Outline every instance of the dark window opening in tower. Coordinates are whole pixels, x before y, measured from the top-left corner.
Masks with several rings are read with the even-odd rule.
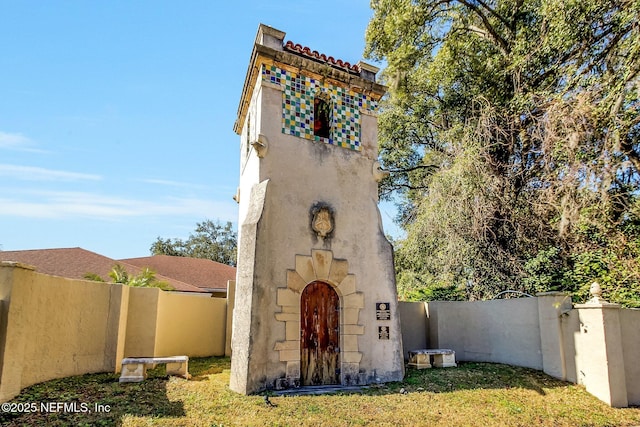
[[[315,97],[314,102],[314,135],[325,138],[329,138],[331,125],[330,121],[331,117],[331,113],[330,104],[326,101],[318,97]]]

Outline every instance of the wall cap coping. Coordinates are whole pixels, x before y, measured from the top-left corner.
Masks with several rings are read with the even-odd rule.
[[[32,265],[14,261],[0,261],[0,267],[10,267],[21,268],[27,270],[35,271],[36,267]]]
[[[594,303],[586,302],[588,303],[580,304],[576,304],[575,303],[574,308],[579,309],[592,309],[613,308],[618,309],[622,307],[620,304],[606,302]]]

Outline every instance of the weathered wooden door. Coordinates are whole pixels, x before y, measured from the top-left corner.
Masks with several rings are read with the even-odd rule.
[[[336,292],[329,284],[322,282],[313,282],[305,287],[301,297],[301,385],[316,385],[339,384],[339,298]]]

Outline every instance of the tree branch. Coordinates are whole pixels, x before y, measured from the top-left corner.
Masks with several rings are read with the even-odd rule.
[[[485,14],[481,11],[479,7],[469,1],[465,0],[461,0],[460,3],[466,6],[474,12],[482,21],[484,26],[491,36],[498,44],[500,49],[505,56],[508,56],[510,53],[510,49],[509,45],[505,39],[499,35],[497,31],[491,24],[489,20]]]
[[[393,174],[394,173],[405,173],[417,170],[425,170],[423,169],[430,170],[437,170],[439,167],[435,165],[417,165],[415,166],[406,168],[394,169],[393,170],[389,169],[388,171]]]
[[[498,13],[488,5],[484,2],[480,0],[476,0],[482,7],[501,22],[508,28],[511,30],[511,24],[508,20]]]

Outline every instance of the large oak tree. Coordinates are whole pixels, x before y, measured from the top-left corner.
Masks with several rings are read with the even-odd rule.
[[[640,2],[636,0],[464,0],[460,1],[372,0],[374,14],[367,31],[367,55],[388,64],[383,75],[391,90],[380,117],[380,153],[384,166],[393,173],[381,186],[381,196],[399,200],[400,220],[408,234],[396,250],[400,294],[432,297],[434,290],[450,290],[448,297],[489,298],[506,289],[530,292],[564,289],[583,299],[592,280],[600,281],[607,298],[632,306],[640,306],[640,203],[638,199],[640,162],[640,23]]]
[[[165,238],[157,237],[156,241],[150,246],[150,251],[152,255],[165,255],[191,257],[208,259],[233,266],[236,266],[237,250],[237,233],[233,230],[231,221],[223,225],[209,219],[197,224],[195,229],[186,240],[175,238]]]

